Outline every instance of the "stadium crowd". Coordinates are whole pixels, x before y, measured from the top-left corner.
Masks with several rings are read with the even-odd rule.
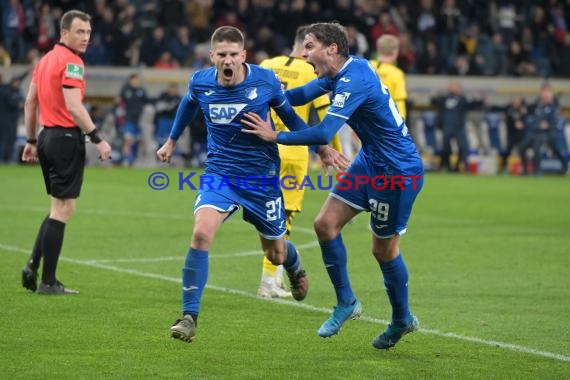
[[[299,25],[320,21],[336,20],[347,26],[351,45],[351,52],[369,58],[375,56],[375,41],[380,35],[388,33],[399,37],[401,47],[397,65],[407,73],[466,75],[537,76],[570,77],[570,57],[570,7],[568,1],[550,0],[536,1],[528,0],[466,1],[448,0],[339,0],[335,1],[321,0],[163,0],[52,0],[0,0],[0,66],[15,63],[33,63],[57,41],[59,34],[57,21],[64,11],[75,8],[86,11],[94,16],[92,43],[84,59],[87,65],[144,66],[165,69],[180,67],[200,68],[209,64],[207,53],[209,47],[208,36],[219,25],[233,25],[247,33],[248,61],[257,63],[266,57],[287,54],[289,49],[288,39]]]

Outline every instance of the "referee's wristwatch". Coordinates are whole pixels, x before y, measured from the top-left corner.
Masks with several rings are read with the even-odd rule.
[[[37,143],[37,139],[33,138],[28,138],[26,141],[26,143],[34,145],[38,144]]]

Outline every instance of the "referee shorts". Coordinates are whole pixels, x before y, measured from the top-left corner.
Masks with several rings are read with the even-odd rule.
[[[44,127],[38,137],[38,143],[37,147],[39,160],[43,175],[47,193],[56,198],[63,199],[75,199],[79,196],[83,181],[85,161],[85,138],[81,131],[78,127],[69,128],[57,127]]]

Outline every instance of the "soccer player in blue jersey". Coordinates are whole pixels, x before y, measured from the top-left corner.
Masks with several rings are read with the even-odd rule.
[[[249,128],[244,128],[244,132],[257,135],[265,141],[274,141],[286,145],[315,144],[326,144],[345,122],[353,129],[362,142],[362,148],[344,176],[349,181],[357,176],[370,179],[376,176],[385,176],[389,178],[407,178],[403,188],[391,185],[380,191],[383,184],[335,187],[323,206],[314,224],[321,248],[324,263],[335,290],[338,303],[330,316],[317,331],[322,338],[336,335],[346,321],[360,316],[362,308],[351,287],[347,270],[347,253],[340,231],[360,211],[371,211],[370,225],[372,232],[372,252],[379,264],[392,309],[392,321],[384,331],[374,338],[372,345],[379,349],[387,349],[394,346],[404,335],[419,329],[418,319],[410,312],[408,302],[408,272],[399,248],[400,236],[405,233],[412,206],[423,184],[423,165],[417,150],[404,121],[385,87],[379,79],[368,61],[348,55],[347,38],[343,27],[335,23],[317,23],[309,26],[304,42],[303,57],[314,66],[318,78],[304,86],[287,91],[287,97],[293,105],[303,104],[327,92],[332,92],[333,102],[321,123],[307,130],[287,132],[274,132],[263,114],[248,113],[242,122]]]
[[[259,234],[264,255],[275,265],[283,265],[288,274],[293,297],[299,301],[304,299],[308,290],[308,281],[297,250],[292,242],[283,239],[286,232],[285,219],[281,190],[271,178],[277,178],[280,162],[276,143],[263,142],[254,136],[242,133],[240,120],[247,111],[266,115],[272,107],[290,129],[296,130],[307,127],[297,115],[281,90],[281,84],[273,72],[255,65],[245,64],[244,36],[237,28],[224,26],[215,30],[211,38],[210,58],[215,66],[195,72],[190,81],[188,90],[178,108],[169,139],[156,153],[162,161],[170,161],[178,138],[200,108],[204,116],[208,131],[208,150],[205,173],[209,181],[198,193],[194,207],[194,226],[190,245],[182,272],[182,318],[176,321],[170,330],[173,337],[190,343],[194,338],[202,294],[208,275],[208,252],[218,229],[223,222],[238,210],[240,206],[244,208],[243,218],[255,226]],[[343,164],[343,158],[333,149],[323,145],[318,151],[323,161],[333,166]],[[247,186],[239,181],[247,177]]]

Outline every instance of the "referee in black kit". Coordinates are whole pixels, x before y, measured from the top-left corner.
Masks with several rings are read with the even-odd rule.
[[[101,160],[110,159],[111,149],[108,143],[102,139],[82,102],[85,90],[84,65],[79,55],[87,50],[91,32],[91,17],[82,11],[72,10],[64,14],[60,22],[61,37],[59,43],[39,61],[35,68],[25,103],[25,125],[28,139],[23,151],[22,160],[28,162],[40,162],[47,191],[51,196],[51,205],[50,214],[42,221],[30,259],[22,271],[22,287],[41,294],[60,295],[78,294],[76,290],[66,288],[56,277],[56,270],[64,236],[65,226],[76,208],[76,199],[79,195],[82,186],[85,161],[85,134],[89,136],[92,143],[96,144]],[[41,284],[38,289],[37,274],[42,255],[44,259]],[[36,128],[38,109],[40,124],[44,127],[36,141]]]

